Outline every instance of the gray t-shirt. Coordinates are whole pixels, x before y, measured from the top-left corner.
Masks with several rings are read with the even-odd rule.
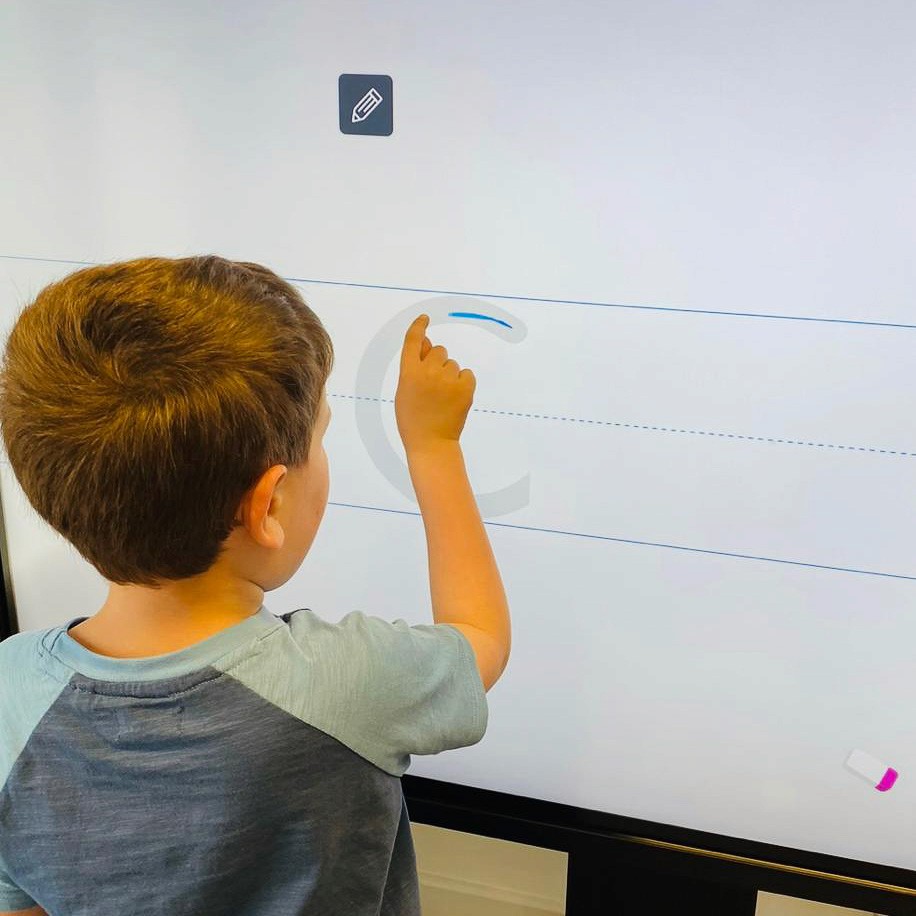
[[[303,609],[278,617],[263,608],[246,620],[184,650],[150,658],[122,659],[98,655],[81,646],[66,631],[86,617],[57,627],[18,634],[0,643],[0,911],[42,906],[52,916],[318,916],[409,916],[420,912],[416,861],[400,779],[414,754],[431,754],[480,742],[487,728],[487,702],[471,645],[459,630],[447,624],[410,626],[355,612],[332,624]]]

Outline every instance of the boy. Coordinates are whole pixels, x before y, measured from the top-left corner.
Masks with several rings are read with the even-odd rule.
[[[400,781],[412,754],[431,754],[479,742],[487,726],[486,692],[506,668],[511,627],[503,587],[466,474],[459,442],[476,380],[427,339],[428,316],[420,316],[405,333],[395,411],[427,535],[434,625],[410,626],[352,612],[334,625],[303,609],[276,617],[263,607],[263,594],[290,579],[310,548],[328,500],[328,467],[322,439],[331,418],[324,391],[334,355],[327,333],[295,288],[262,266],[209,257],[148,258],[82,269],[45,288],[21,315],[7,343],[0,389],[0,421],[11,464],[30,502],[111,584],[101,610],[58,627],[18,634],[0,644],[0,916],[14,912],[55,916],[386,914],[419,914],[416,864]]]

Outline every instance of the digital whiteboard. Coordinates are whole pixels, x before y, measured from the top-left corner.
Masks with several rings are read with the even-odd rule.
[[[311,553],[295,577],[265,601],[274,614],[305,606],[334,621],[355,608],[383,618],[431,623],[423,526],[409,487],[393,416],[399,342],[412,316],[431,314],[430,336],[479,378],[463,441],[470,472],[509,597],[514,649],[504,677],[489,694],[490,728],[478,746],[412,760],[412,774],[906,869],[916,867],[916,664],[916,65],[916,5],[903,2],[464,2],[56,3],[27,1],[0,6],[0,96],[7,136],[0,150],[0,308],[4,333],[41,286],[83,265],[147,256],[213,253],[263,263],[295,283],[329,329],[337,351],[329,386],[331,502]],[[1,487],[16,605],[23,630],[94,614],[105,594],[97,574],[33,516],[5,464]]]

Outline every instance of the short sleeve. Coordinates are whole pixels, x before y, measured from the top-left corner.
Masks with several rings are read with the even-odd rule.
[[[401,776],[410,766],[410,755],[428,755],[475,744],[484,737],[488,721],[487,699],[471,644],[457,628],[447,624],[409,625],[403,620],[388,621],[354,611],[332,626],[318,626],[323,632],[317,657],[321,658],[327,672],[339,691],[334,707],[334,732],[343,737],[348,745],[392,775]]]

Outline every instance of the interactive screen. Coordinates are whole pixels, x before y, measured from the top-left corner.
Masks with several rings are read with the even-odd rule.
[[[431,623],[424,534],[393,419],[398,347],[413,316],[429,313],[431,337],[479,378],[463,441],[471,476],[511,601],[513,657],[489,696],[490,728],[480,745],[412,761],[412,774],[875,863],[916,868],[916,664],[916,256],[916,6],[909,2],[468,2],[19,3],[0,9],[0,96],[7,136],[0,150],[0,301],[4,333],[41,286],[81,266],[143,256],[211,253],[261,262],[295,283],[334,337],[337,364],[329,383],[331,501],[311,554],[292,581],[266,598],[274,614],[305,606],[333,621],[356,609],[388,619]],[[2,495],[15,600],[22,629],[50,626],[97,610],[105,583],[34,516],[4,464]]]

